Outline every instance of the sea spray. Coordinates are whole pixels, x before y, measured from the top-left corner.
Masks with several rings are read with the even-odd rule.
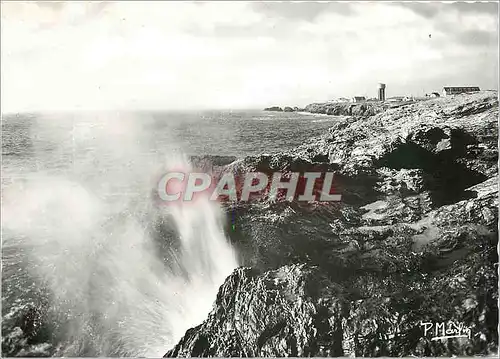
[[[158,206],[151,196],[151,178],[157,170],[179,164],[190,167],[184,156],[175,154],[171,148],[161,154],[143,149],[146,139],[139,122],[124,118],[84,118],[71,119],[72,136],[61,141],[51,137],[52,151],[70,155],[72,162],[67,171],[41,171],[30,174],[4,189],[2,216],[4,247],[14,249],[15,255],[6,266],[24,263],[25,267],[18,270],[28,272],[30,284],[48,289],[49,297],[46,320],[56,323],[51,337],[52,355],[75,356],[161,356],[178,341],[187,329],[202,322],[210,311],[219,286],[237,265],[235,253],[223,234],[223,217],[217,203],[201,200],[187,206],[172,207]],[[64,121],[38,123],[39,129],[52,134],[50,126],[68,126]],[[154,226],[167,225],[173,229],[169,236],[156,236]],[[39,164],[48,162],[43,148],[36,148]]]

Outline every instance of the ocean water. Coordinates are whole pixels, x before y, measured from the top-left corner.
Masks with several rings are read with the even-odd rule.
[[[238,264],[238,255],[223,233],[225,215],[216,203],[201,200],[190,206],[161,207],[151,197],[159,176],[170,168],[190,167],[189,155],[242,156],[280,151],[300,144],[330,127],[335,118],[293,113],[269,113],[258,111],[208,111],[184,113],[131,113],[31,114],[3,116],[2,123],[2,351],[4,356],[161,356],[177,342],[187,329],[202,322],[210,311],[219,286]]]

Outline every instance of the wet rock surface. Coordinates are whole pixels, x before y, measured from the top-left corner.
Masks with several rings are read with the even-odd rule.
[[[204,322],[189,331],[165,356],[413,356],[492,355],[498,351],[498,168],[498,101],[496,91],[434,99],[383,111],[372,116],[339,119],[328,133],[293,150],[274,155],[253,156],[232,163],[225,169],[241,173],[254,170],[270,173],[274,171],[304,172],[314,170],[335,172],[334,186],[342,195],[342,201],[328,203],[266,202],[228,206],[228,221],[234,223],[234,229],[228,228],[228,236],[238,249],[243,267],[236,270],[221,287],[212,311]],[[442,323],[470,328],[470,337],[435,340],[435,332],[424,333],[422,323]]]

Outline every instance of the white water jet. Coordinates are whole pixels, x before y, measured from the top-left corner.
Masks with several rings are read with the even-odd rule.
[[[159,157],[146,155],[155,152],[144,148],[147,139],[137,121],[120,117],[120,121],[92,119],[73,119],[72,128],[86,129],[85,137],[74,135],[65,141],[56,141],[65,152],[73,151],[72,171],[57,173],[30,173],[21,181],[4,188],[2,207],[3,246],[22,248],[18,255],[27,257],[30,274],[49,288],[53,296],[51,309],[57,312],[63,326],[64,339],[55,355],[70,356],[92,355],[107,356],[161,356],[177,342],[187,329],[201,323],[207,316],[215,299],[218,288],[238,264],[235,253],[224,234],[222,212],[216,203],[204,198],[185,206],[167,207],[156,204],[151,195],[151,178],[157,173]],[[178,240],[168,258],[170,266],[164,264],[150,227],[159,223],[171,223],[178,233]],[[186,167],[190,166],[182,157],[170,152],[161,168],[166,169],[175,161]],[[58,133],[50,125],[58,122],[48,122],[40,125],[51,134]],[[45,161],[42,149],[37,150],[38,161]]]

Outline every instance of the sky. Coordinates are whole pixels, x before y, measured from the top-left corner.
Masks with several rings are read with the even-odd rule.
[[[2,2],[1,43],[1,113],[44,111],[113,110],[170,110],[259,108],[272,105],[304,106],[309,103],[325,101],[340,97],[363,96],[376,97],[378,82],[386,83],[386,96],[420,95],[441,90],[443,86],[478,86],[482,89],[498,89],[498,3],[464,3],[298,2],[92,2],[17,2]]]

